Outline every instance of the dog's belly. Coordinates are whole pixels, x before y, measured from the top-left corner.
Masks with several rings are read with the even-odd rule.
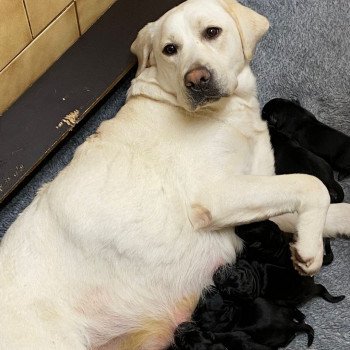
[[[134,330],[115,338],[100,346],[93,347],[93,350],[141,350],[139,349],[155,350],[166,349],[173,340],[173,335],[176,328],[180,323],[189,321],[194,310],[198,302],[199,294],[197,295],[192,295],[181,300],[177,304],[171,311],[170,308],[168,314],[163,314],[156,318],[150,318],[144,317],[142,324],[140,324],[137,330]]]
[[[84,266],[77,266],[85,277],[78,284],[84,287],[77,296],[72,307],[76,317],[82,320],[81,324],[87,324],[88,337],[94,346],[99,346],[113,338],[137,331],[137,337],[141,338],[151,332],[149,326],[161,321],[166,330],[162,341],[171,341],[172,332],[178,324],[189,318],[195,307],[195,303],[179,309],[178,304],[187,299],[197,300],[204,288],[211,284],[214,271],[221,265],[234,260],[242,245],[231,229],[220,232],[199,232],[194,231],[187,217],[186,207],[181,192],[182,188],[174,187],[172,176],[165,177],[161,169],[154,171],[147,164],[130,170],[130,161],[136,162],[135,155],[120,155],[120,164],[114,169],[112,164],[106,165],[103,160],[104,155],[96,151],[88,150],[95,164],[91,168],[78,171],[77,167],[67,168],[46,190],[49,198],[54,199],[55,215],[63,219],[60,224],[63,232],[74,246],[79,247],[89,258]],[[90,182],[90,187],[73,180],[74,186],[69,186],[74,176],[71,172],[82,173]],[[71,260],[66,267],[69,272],[75,264]],[[80,163],[87,168],[89,160]],[[64,201],[56,201],[56,197],[63,197]],[[74,278],[79,278],[78,271]],[[104,183],[101,189],[101,178]],[[75,216],[71,215],[73,209]]]
[[[131,346],[138,339],[143,341],[150,336],[150,342],[162,342],[166,345],[171,342],[173,333],[177,325],[189,319],[204,288],[211,284],[214,271],[221,265],[234,260],[236,256],[236,250],[240,250],[240,241],[236,240],[232,232],[210,233],[197,232],[200,237],[184,240],[180,237],[177,242],[173,242],[158,248],[153,261],[149,260],[145,263],[141,264],[123,261],[116,261],[117,269],[126,272],[117,275],[113,282],[105,281],[101,294],[92,288],[77,304],[77,310],[83,311],[83,316],[91,325],[89,329],[89,338],[93,344],[101,344],[111,338],[119,335],[122,339],[123,349],[139,349],[136,345]],[[163,331],[157,333],[161,337],[152,338],[155,328]],[[108,331],[100,326],[109,324]],[[131,305],[131,310],[124,306]],[[164,347],[155,347],[154,349],[159,349]],[[214,239],[211,235],[217,235]],[[149,349],[153,349],[150,345]]]

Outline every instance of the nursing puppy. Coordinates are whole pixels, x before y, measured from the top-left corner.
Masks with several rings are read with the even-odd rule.
[[[333,170],[327,162],[323,159],[305,148],[301,147],[295,140],[291,139],[273,127],[269,127],[269,131],[271,139],[271,143],[274,151],[275,163],[275,171],[277,175],[297,173],[309,174],[315,176],[321,180],[327,188],[330,195],[331,203],[341,203],[344,199],[344,193],[342,188],[338,182],[334,178]]]
[[[224,333],[215,333],[203,331],[193,323],[189,322],[180,324],[175,333],[175,344],[168,350],[225,350],[229,349],[242,350],[273,350],[278,349],[256,343],[249,335],[241,331],[236,331]]]
[[[315,274],[321,266],[323,253],[322,234],[350,233],[350,205],[329,205],[328,191],[321,181],[308,175],[292,175],[274,176],[274,161],[266,122],[261,120],[254,76],[249,66],[257,43],[269,27],[267,19],[233,0],[189,0],[141,30],[131,49],[139,58],[139,67],[129,92],[127,102],[115,118],[104,122],[93,136],[78,148],[70,164],[51,182],[43,186],[34,200],[9,229],[0,246],[0,348],[8,350],[96,349],[147,350],[164,349],[171,343],[176,326],[190,319],[203,289],[212,284],[212,275],[219,265],[234,261],[242,246],[241,240],[231,232],[234,226],[287,213],[297,213],[292,224],[290,218],[279,217],[280,222],[298,229],[297,239],[292,248],[294,267],[304,274]]]
[[[306,333],[308,338],[308,346],[312,345],[314,338],[314,331],[312,327],[304,322],[305,317],[298,309],[291,307],[285,307],[276,305],[269,301],[262,298],[257,298],[252,302],[248,302],[242,313],[242,317],[237,327],[252,337],[258,343],[273,347],[285,347],[294,339],[297,333]]]
[[[350,175],[350,137],[341,132],[330,127],[318,121],[314,115],[299,105],[299,102],[286,100],[286,99],[277,98],[268,102],[264,107],[262,113],[263,118],[268,121],[268,124],[299,143],[303,147],[326,160],[334,169],[339,171],[339,181]]]
[[[238,226],[236,227],[235,232],[244,242],[244,248],[240,256],[248,261],[258,261],[261,263],[266,263],[284,267],[292,267],[291,254],[289,247],[291,240],[287,233],[282,232],[278,226],[273,222],[269,220],[259,222]],[[323,259],[323,266],[331,264],[334,258],[329,238],[324,238],[324,249],[325,253]]]
[[[299,306],[315,297],[321,297],[328,302],[335,303],[342,301],[346,296],[332,296],[323,285],[314,283],[314,277],[306,276],[300,276],[295,270],[288,267],[262,263],[257,261],[249,262],[243,259],[239,259],[236,264],[227,265],[219,269],[214,275],[214,283],[221,295],[228,299],[237,300],[253,300],[258,297],[262,297],[270,300],[279,305]]]
[[[243,332],[251,337],[254,342],[265,346],[278,347],[286,346],[294,339],[297,333],[303,332],[308,335],[308,344],[312,345],[314,334],[312,327],[304,323],[305,317],[296,307],[277,305],[272,302],[260,297],[250,300],[246,300],[242,299],[238,300],[229,299],[219,294],[217,290],[213,290],[202,298],[194,314],[193,318],[200,330],[213,333],[215,341],[219,341],[220,338],[215,338],[215,334],[226,334],[238,331]]]

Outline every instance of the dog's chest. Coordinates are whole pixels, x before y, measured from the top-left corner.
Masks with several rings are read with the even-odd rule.
[[[196,136],[188,144],[188,149],[186,152],[186,157],[192,157],[191,167],[200,172],[204,171],[208,177],[211,170],[215,173],[224,171],[231,175],[274,175],[274,159],[267,127],[261,120],[246,123],[238,119],[236,120],[213,120],[200,130]]]

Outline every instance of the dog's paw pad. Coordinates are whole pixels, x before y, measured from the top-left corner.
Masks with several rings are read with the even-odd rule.
[[[310,267],[314,261],[316,259],[312,258],[303,258],[299,253],[297,249],[295,249],[294,256],[295,262],[299,263],[300,264],[307,266],[305,267]]]
[[[319,271],[322,265],[322,260],[323,250],[321,249],[319,253],[311,257],[309,256],[302,255],[298,249],[295,245],[296,244],[292,244],[290,247],[291,251],[291,257],[294,267],[299,273],[299,274],[304,275],[312,276]]]

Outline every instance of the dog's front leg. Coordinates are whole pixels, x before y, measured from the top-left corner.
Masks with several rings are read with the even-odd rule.
[[[234,226],[251,222],[260,221],[280,214],[297,212],[298,217],[296,241],[292,246],[293,261],[296,268],[302,273],[311,275],[318,271],[322,265],[323,249],[322,234],[330,201],[328,191],[321,181],[310,175],[294,174],[292,175],[270,176],[235,176],[228,178],[219,178],[214,181],[198,184],[193,193],[191,204],[190,220],[195,229],[218,230],[224,227]]]

